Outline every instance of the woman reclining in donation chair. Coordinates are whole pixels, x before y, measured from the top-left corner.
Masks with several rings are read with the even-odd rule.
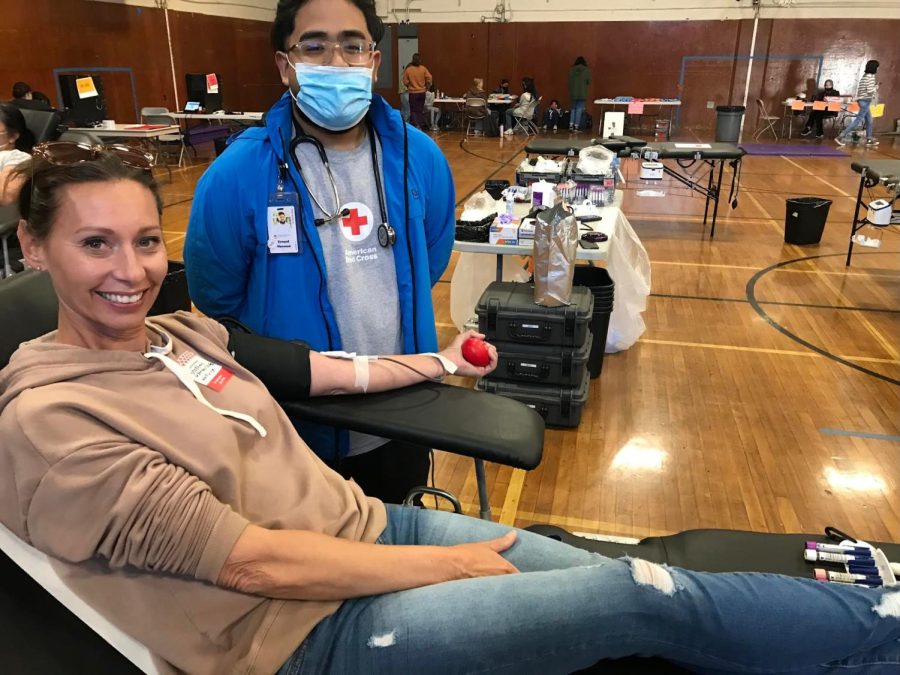
[[[157,189],[139,156],[42,146],[32,166],[23,166],[20,236],[28,263],[49,273],[59,298],[59,330],[23,345],[0,375],[0,520],[21,538],[57,559],[60,574],[84,599],[174,667],[188,673],[270,673],[571,672],[606,658],[656,655],[703,671],[812,672],[857,667],[863,672],[895,672],[900,659],[900,592],[765,575],[696,573],[635,560],[612,560],[541,536],[449,513],[381,504],[331,470],[307,448],[267,389],[228,352],[226,331],[216,322],[185,313],[145,318],[167,270]],[[481,375],[493,368],[468,366],[460,356],[461,336],[439,356],[417,355],[374,361],[339,361],[309,352],[307,381],[297,383],[298,394],[331,394],[392,388],[441,375],[446,363],[465,375]]]

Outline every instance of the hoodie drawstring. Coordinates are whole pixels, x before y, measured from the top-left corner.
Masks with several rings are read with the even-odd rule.
[[[168,356],[172,350],[172,344],[171,337],[157,327],[151,325],[151,328],[166,338],[166,343],[162,347],[151,346],[150,350],[142,355],[146,358],[158,360],[179,379],[184,386],[192,393],[196,400],[220,415],[233,418],[244,422],[256,430],[262,438],[267,437],[267,430],[253,417],[246,414],[219,408],[210,403],[204,396],[202,392],[185,368]]]

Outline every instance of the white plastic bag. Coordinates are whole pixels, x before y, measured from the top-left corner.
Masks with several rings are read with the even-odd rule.
[[[606,266],[615,284],[615,294],[605,349],[606,354],[629,349],[647,329],[641,314],[645,309],[651,286],[651,268],[648,254],[627,219],[619,211],[614,235],[611,239],[609,254]]]
[[[466,202],[463,211],[460,216],[459,221],[475,222],[479,221],[493,213],[497,213],[498,202],[486,191],[483,190],[471,196]]]
[[[545,173],[555,174],[560,172],[564,163],[541,156],[539,156],[535,159],[526,158],[521,161],[518,167],[518,172]]]
[[[580,173],[588,175],[607,175],[611,173],[613,161],[616,155],[605,147],[599,146],[588,146],[579,151],[579,158],[577,164],[577,169]]]
[[[492,254],[462,252],[459,256],[451,279],[450,298],[450,306],[451,320],[461,332],[464,326],[476,313],[475,308],[483,292],[490,283],[496,280],[496,256]],[[503,281],[526,282],[529,278],[521,257],[513,255],[506,255],[503,261]]]

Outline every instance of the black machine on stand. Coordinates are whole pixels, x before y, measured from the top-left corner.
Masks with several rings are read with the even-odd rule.
[[[96,75],[67,73],[58,75],[58,81],[65,121],[76,127],[92,127],[99,126],[108,116],[107,107],[102,78]]]
[[[897,204],[900,199],[900,160],[863,160],[851,163],[851,168],[860,175],[860,180],[849,241],[845,266],[850,266],[854,244],[854,238],[863,227],[870,226],[881,228],[900,225],[900,209]],[[864,190],[873,188],[881,183],[888,191],[893,193],[890,199],[864,202]]]
[[[187,96],[187,102],[198,103],[201,111],[208,113],[224,109],[221,87],[222,83],[221,77],[215,73],[206,74],[198,73],[187,73],[185,77]]]

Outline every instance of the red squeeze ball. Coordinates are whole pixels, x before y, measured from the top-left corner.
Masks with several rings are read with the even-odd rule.
[[[489,365],[491,360],[489,351],[484,341],[478,338],[470,337],[462,345],[461,350],[463,358],[472,365],[479,367],[485,367]]]

